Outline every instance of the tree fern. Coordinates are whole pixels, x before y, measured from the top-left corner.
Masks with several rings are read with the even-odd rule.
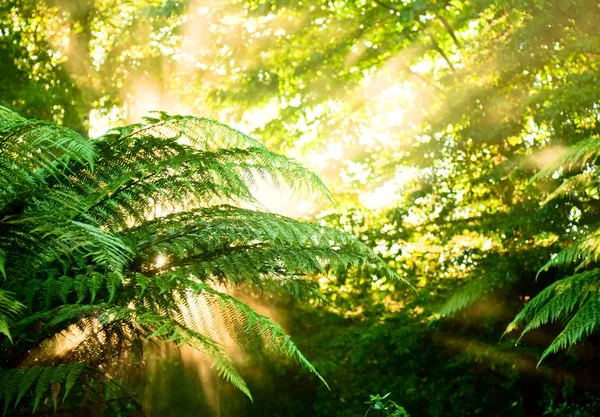
[[[191,346],[210,356],[219,374],[250,397],[247,386],[228,354],[227,341],[233,341],[244,349],[258,349],[296,361],[313,373],[319,374],[278,325],[229,294],[226,288],[236,285],[288,292],[297,296],[317,294],[317,286],[306,275],[339,272],[351,267],[366,268],[394,280],[398,277],[369,248],[351,236],[337,230],[268,213],[252,195],[253,182],[263,181],[332,198],[320,179],[293,160],[270,152],[256,140],[215,121],[187,116],[172,116],[162,113],[141,123],[111,130],[101,137],[87,141],[70,131],[47,123],[28,121],[8,111],[0,109],[0,176],[7,185],[0,193],[0,331],[8,337],[0,341],[4,353],[5,381],[12,380],[3,396],[11,407],[36,408],[43,402],[57,406],[56,386],[66,396],[74,378],[79,378],[106,400],[112,389],[103,369],[122,373],[133,360],[147,340]],[[56,344],[68,337],[77,342],[60,349]],[[106,404],[122,414],[118,400]],[[45,368],[33,366],[30,356],[34,355]],[[72,366],[80,370],[79,376],[64,372]]]
[[[536,175],[533,180],[538,180],[560,168],[564,171],[575,171],[564,182],[548,195],[544,205],[559,198],[569,197],[575,199],[582,208],[591,214],[581,232],[577,233],[569,244],[545,263],[537,276],[551,268],[564,268],[576,272],[549,285],[529,302],[508,327],[507,332],[524,325],[521,337],[527,332],[538,328],[546,323],[559,322],[564,323],[564,328],[543,353],[541,360],[547,356],[582,340],[596,329],[600,323],[600,298],[598,290],[600,285],[600,272],[598,263],[600,259],[600,229],[593,213],[598,198],[593,195],[597,189],[597,167],[596,163],[600,142],[597,136],[577,143],[568,150],[559,159]]]

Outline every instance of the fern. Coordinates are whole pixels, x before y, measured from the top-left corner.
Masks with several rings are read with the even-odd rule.
[[[19,315],[24,307],[25,306],[14,298],[15,294],[4,290],[0,288],[0,332],[6,336],[12,341],[11,335],[9,329],[9,325],[10,321]]]
[[[46,123],[26,120],[0,108],[0,176],[8,185],[0,194],[0,271],[4,280],[0,289],[0,332],[13,338],[0,341],[6,355],[1,364],[15,379],[16,392],[6,389],[7,404],[13,405],[16,398],[34,410],[43,403],[57,405],[56,386],[71,387],[73,379],[82,380],[100,398],[108,401],[110,391],[104,369],[121,374],[138,362],[146,340],[190,346],[210,356],[219,375],[251,397],[246,384],[227,353],[226,341],[233,341],[244,349],[259,350],[288,358],[321,377],[280,327],[228,293],[227,288],[238,285],[288,292],[297,296],[318,295],[316,284],[305,275],[340,272],[351,267],[366,268],[391,279],[399,279],[373,251],[353,237],[340,231],[266,212],[252,194],[254,182],[261,181],[332,198],[318,177],[291,159],[271,152],[256,140],[217,122],[189,116],[172,116],[162,113],[141,123],[111,130],[101,137],[87,141],[72,132]],[[119,401],[106,402],[107,412],[128,414]],[[28,160],[29,151],[16,151],[16,142],[40,150]],[[67,366],[83,366],[80,376],[65,374]],[[31,351],[45,367],[31,367]],[[59,341],[68,339],[77,341],[58,349]],[[63,389],[63,400],[68,398],[69,389]]]
[[[538,273],[544,272],[551,268],[568,268],[576,272],[549,285],[530,301],[508,326],[506,333],[524,325],[521,335],[538,328],[545,324],[560,321],[565,323],[564,329],[543,353],[540,362],[547,356],[582,340],[596,329],[600,323],[600,299],[599,295],[600,273],[598,266],[600,259],[600,231],[598,224],[590,223],[575,241],[548,260]],[[593,137],[575,144],[557,161],[534,176],[533,180],[539,179],[559,169],[576,171],[572,176],[564,180],[562,184],[549,194],[545,203],[562,196],[579,196],[579,201],[583,201],[581,197],[588,195],[588,191],[597,189],[597,162],[600,139]]]
[[[560,197],[573,196],[577,195],[581,190],[592,189],[597,189],[599,184],[597,178],[599,172],[590,169],[565,179],[562,184],[546,197],[543,203],[544,205]]]
[[[600,324],[600,299],[597,294],[585,303],[581,305],[578,310],[569,321],[560,334],[556,337],[552,343],[544,352],[540,360],[541,361],[548,355],[556,352],[580,341],[598,328]]]
[[[447,300],[439,311],[440,316],[446,316],[451,315],[465,308],[486,297],[494,289],[490,287],[488,282],[481,280],[473,280],[466,283],[463,287],[459,289]]]
[[[575,269],[579,270],[597,262],[600,258],[600,230],[587,234],[584,238],[568,247],[560,252],[552,258],[542,267],[541,271],[544,271],[552,267],[562,267],[577,264]]]
[[[531,181],[540,179],[551,174],[556,170],[560,168],[567,170],[583,168],[588,164],[593,164],[600,155],[599,153],[600,145],[600,137],[592,137],[585,140],[582,140],[578,142],[569,149],[559,158],[558,158],[537,173],[532,179]]]
[[[45,181],[47,176],[60,177],[64,176],[71,161],[75,161],[86,164],[92,167],[96,155],[93,146],[76,133],[68,129],[59,127],[51,123],[25,119],[5,108],[0,108],[0,203],[5,203],[15,198],[15,193],[22,193],[30,191],[39,183]]]
[[[479,302],[488,298],[495,293],[514,284],[519,278],[518,272],[513,270],[510,264],[506,261],[504,252],[488,252],[485,257],[479,261],[479,269],[472,272],[465,278],[462,287],[454,291],[451,296],[442,306],[439,311],[440,316],[446,316],[454,314]]]
[[[32,403],[33,411],[44,406],[46,412],[51,413],[52,409],[56,410],[59,404],[65,404],[73,391],[78,391],[81,397],[85,397],[85,391],[96,391],[100,389],[104,391],[107,398],[103,415],[114,416],[131,415],[131,412],[124,412],[125,408],[135,411],[139,411],[139,406],[133,401],[120,398],[112,398],[113,394],[123,394],[122,387],[99,371],[79,363],[64,363],[54,366],[30,366],[6,370],[0,370],[0,401],[3,405],[5,415],[13,410],[19,410],[26,399]],[[80,406],[99,411],[97,404],[84,405],[79,398]]]
[[[33,409],[35,410],[39,406],[40,402],[48,393],[52,385],[57,384],[61,388],[58,390],[63,392],[62,399],[64,401],[86,367],[82,364],[62,364],[57,366],[36,366],[0,371],[0,384],[3,388],[0,392],[0,401],[4,401],[4,415],[11,408],[16,408],[25,396],[30,396],[34,398]],[[55,391],[50,394],[55,404],[58,402],[58,393]]]
[[[597,282],[600,277],[600,270],[595,269],[568,277],[555,282],[547,287],[529,302],[526,306],[515,318],[509,329],[510,332],[519,322],[528,322],[523,333],[537,328],[549,322],[553,322],[565,315],[571,313],[579,306],[585,303],[589,297],[594,295],[597,290]]]
[[[600,269],[594,269],[562,279],[548,286],[528,303],[508,327],[507,333],[516,328],[522,323],[527,323],[522,332],[522,336],[527,332],[535,329],[545,324],[557,321],[565,317],[569,318],[565,328],[544,352],[541,360],[549,354],[564,348],[581,340],[595,329],[600,322],[600,315],[598,291],[600,284]]]

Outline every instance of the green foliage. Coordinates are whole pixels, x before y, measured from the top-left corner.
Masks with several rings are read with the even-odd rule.
[[[103,136],[90,141],[52,124],[25,120],[8,111],[1,110],[0,154],[5,162],[2,177],[7,185],[0,193],[0,252],[3,278],[0,293],[0,331],[7,337],[2,342],[4,374],[6,410],[58,406],[59,391],[64,400],[72,389],[94,386],[108,408],[113,407],[111,383],[104,368],[124,379],[138,357],[145,340],[195,348],[211,359],[218,374],[251,398],[247,385],[228,354],[228,339],[245,349],[252,348],[280,355],[321,376],[278,325],[226,292],[229,287],[238,286],[288,292],[297,296],[316,295],[318,290],[304,275],[337,273],[352,267],[365,267],[396,280],[398,276],[364,244],[346,233],[259,210],[260,204],[253,195],[256,180],[330,197],[323,183],[313,174],[291,159],[270,152],[260,143],[224,125],[205,119],[161,114],[142,123],[111,130]],[[63,338],[78,340],[64,349],[56,345]],[[86,384],[75,384],[82,377]]]
[[[84,370],[84,364],[62,364],[57,366],[32,366],[24,368],[20,368],[4,371],[1,375],[4,389],[2,393],[2,398],[4,401],[4,413],[5,415],[11,405],[14,410],[26,394],[34,395],[33,411],[37,408],[41,400],[49,394],[55,408],[57,407],[59,399],[65,400],[69,392],[73,387]],[[52,392],[48,392],[52,388]]]
[[[388,417],[392,417],[396,416],[401,417],[409,417],[408,413],[403,408],[393,401],[389,399],[387,399],[391,393],[388,393],[382,396],[378,395],[370,395],[370,399],[366,404],[370,406],[365,416],[372,410],[374,410],[380,414]]]
[[[544,416],[559,417],[591,417],[595,415],[600,405],[597,397],[587,395],[583,397],[586,403],[582,404],[556,401],[551,400],[544,411]]]

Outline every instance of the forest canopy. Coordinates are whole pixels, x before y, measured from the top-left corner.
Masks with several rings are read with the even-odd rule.
[[[195,355],[164,350],[144,357],[149,371],[126,381],[149,415],[190,415],[200,407],[215,416],[350,416],[381,413],[364,402],[393,400],[413,416],[593,416],[600,412],[597,329],[600,322],[600,238],[598,178],[600,90],[599,3],[585,0],[482,1],[384,0],[295,1],[137,0],[4,0],[0,6],[0,106],[0,183],[0,299],[1,367],[11,372],[25,365],[20,354],[30,349],[31,335],[16,341],[13,329],[26,316],[53,312],[48,301],[31,304],[9,275],[18,271],[31,286],[58,267],[33,258],[19,266],[11,239],[36,231],[23,243],[34,255],[45,238],[89,261],[94,284],[75,273],[72,289],[56,290],[54,303],[94,305],[96,284],[120,296],[121,307],[147,296],[110,284],[100,266],[128,265],[134,273],[155,272],[135,256],[154,262],[163,251],[187,257],[199,242],[191,237],[169,246],[155,236],[189,229],[199,218],[157,212],[162,197],[187,202],[198,188],[209,183],[197,170],[213,170],[221,196],[250,198],[265,218],[245,206],[201,215],[213,219],[216,235],[230,242],[232,224],[267,227],[259,236],[236,235],[236,242],[266,239],[284,247],[294,241],[284,233],[275,237],[265,224],[292,229],[298,245],[314,245],[310,234],[321,227],[348,250],[349,259],[330,258],[332,268],[269,254],[303,288],[275,282],[259,291],[240,284],[239,275],[255,277],[262,273],[214,265],[232,288],[201,287],[203,292],[222,291],[227,303],[245,302],[284,332],[314,377],[258,348],[238,357],[237,370],[254,402],[217,380]],[[163,120],[208,120],[244,139],[235,145],[215,142],[206,149],[187,139],[168,146],[158,140],[173,131],[127,136]],[[43,140],[37,122],[51,130],[60,147],[24,166]],[[117,191],[151,174],[149,165],[164,167],[168,173],[131,196]],[[52,169],[67,177],[72,163],[86,179],[72,189]],[[249,185],[242,168],[254,171],[257,163],[266,170]],[[312,191],[328,188],[334,202],[311,198]],[[95,230],[60,229],[82,219]],[[48,201],[29,194],[33,187],[47,199],[47,187],[57,194]],[[33,129],[31,150],[21,129]],[[105,232],[117,234],[107,253]],[[68,206],[73,192],[84,206]],[[177,387],[180,377],[189,381],[189,390]],[[121,232],[148,221],[148,228]],[[159,158],[151,146],[165,146]],[[49,154],[70,162],[49,162]],[[171,333],[172,343],[185,335]]]

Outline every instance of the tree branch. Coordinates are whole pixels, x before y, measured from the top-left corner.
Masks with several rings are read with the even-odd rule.
[[[458,49],[462,49],[462,45],[456,36],[456,35],[453,29],[447,20],[442,16],[437,15],[437,18],[442,24],[453,40]]]
[[[452,71],[456,71],[452,63],[446,53],[442,49],[431,34],[428,35],[432,43],[433,49],[437,51],[443,58],[447,63]],[[455,43],[459,46],[460,44],[448,22],[442,17],[438,16],[439,19],[441,19],[442,23],[446,28],[449,32]],[[379,0],[374,0],[375,3],[391,11],[400,12],[400,10],[383,2]]]
[[[433,49],[438,52],[447,63],[452,71],[456,71],[452,63],[449,58],[443,50],[439,45],[435,39],[431,34],[427,34],[431,41]]]

